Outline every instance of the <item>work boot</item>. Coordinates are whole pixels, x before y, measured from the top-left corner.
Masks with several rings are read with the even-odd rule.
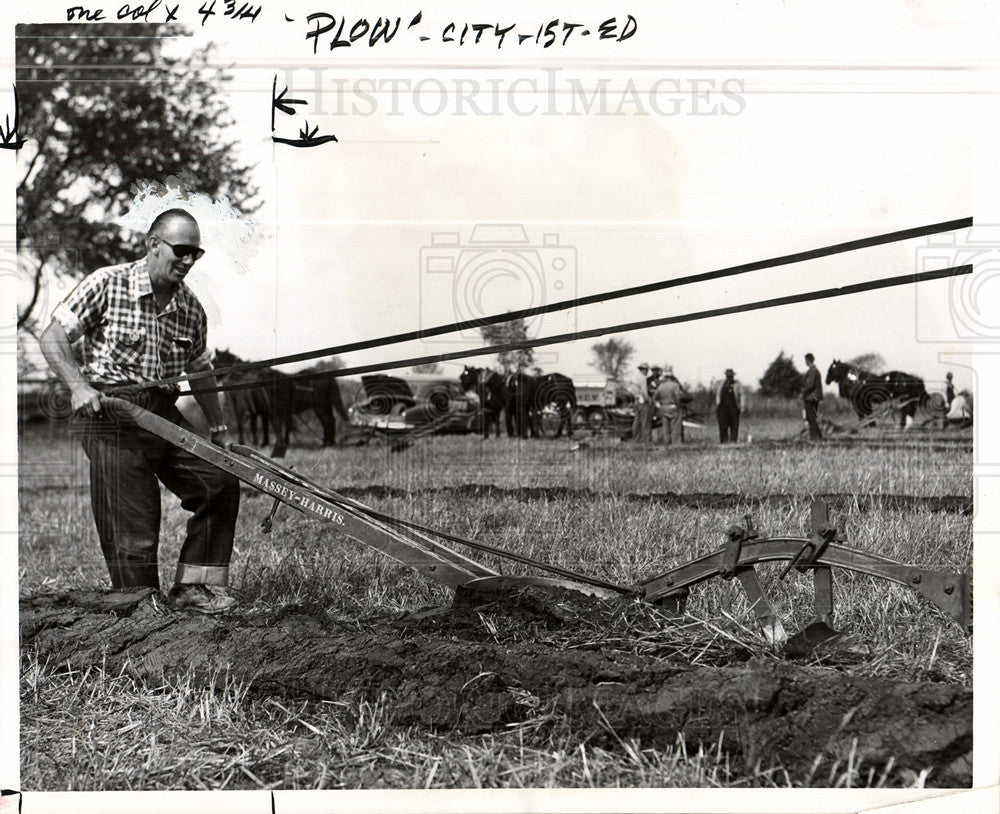
[[[168,598],[176,610],[189,610],[208,615],[213,615],[225,612],[237,604],[237,600],[231,596],[213,592],[206,585],[197,583],[175,585],[169,594]]]

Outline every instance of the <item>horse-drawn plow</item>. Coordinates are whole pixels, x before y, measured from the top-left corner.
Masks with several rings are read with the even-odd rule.
[[[849,421],[836,421],[828,417],[819,417],[819,423],[824,433],[828,435],[836,435],[855,434],[866,429],[880,429],[899,426],[899,416],[906,408],[919,404],[919,399],[903,397],[887,399],[872,407],[870,411]],[[801,434],[808,430],[803,429]]]
[[[971,632],[971,580],[967,573],[938,571],[900,562],[845,544],[843,532],[831,524],[826,505],[818,501],[812,505],[811,530],[809,537],[760,535],[749,517],[726,531],[722,548],[630,585],[620,585],[382,513],[313,481],[253,449],[239,445],[228,451],[125,400],[107,399],[108,409],[229,473],[275,500],[261,525],[263,532],[270,532],[277,509],[283,504],[315,519],[333,524],[348,536],[403,563],[431,581],[452,588],[472,589],[500,596],[529,587],[580,592],[608,601],[643,601],[683,612],[690,588],[715,577],[740,582],[762,634],[772,646],[798,656],[841,636],[834,628],[834,569],[845,569],[902,585],[938,607],[947,616]],[[781,581],[793,570],[812,573],[814,584],[814,621],[792,637],[786,633],[758,577],[756,565],[784,562]],[[548,576],[508,576],[450,548],[448,542],[545,572]]]

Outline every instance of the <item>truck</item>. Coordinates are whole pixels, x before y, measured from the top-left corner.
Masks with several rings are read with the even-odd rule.
[[[572,417],[574,429],[589,429],[597,433],[604,431],[617,433],[630,429],[635,416],[637,399],[636,394],[622,381],[608,377],[603,383],[585,383],[576,385],[577,405]]]

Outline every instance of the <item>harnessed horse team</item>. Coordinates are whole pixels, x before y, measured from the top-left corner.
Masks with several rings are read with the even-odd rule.
[[[274,457],[282,457],[287,449],[297,414],[312,409],[323,428],[323,446],[333,446],[337,441],[336,416],[349,421],[336,377],[322,376],[302,382],[271,368],[225,374],[222,384],[257,385],[227,392],[227,400],[234,419],[239,442],[244,443],[246,426],[253,444],[269,445],[272,428],[275,436]],[[491,369],[466,366],[459,377],[462,389],[476,394],[481,408],[483,437],[500,436],[502,416],[508,437],[531,438],[566,435],[573,438],[572,416],[578,404],[573,380],[559,372],[536,376],[520,371],[505,376]],[[897,412],[901,429],[922,408],[931,412],[946,411],[946,405],[937,405],[927,391],[922,378],[899,371],[877,374],[835,359],[827,370],[826,384],[837,384],[840,396],[850,402],[860,420],[885,411]],[[241,365],[245,361],[225,350],[216,353],[217,366]]]
[[[500,415],[504,414],[507,433],[509,437],[534,438],[549,434],[559,437],[565,432],[569,438],[573,437],[572,415],[577,405],[575,386],[570,377],[557,373],[535,376],[519,371],[505,377],[493,370],[466,366],[459,377],[463,390],[476,392],[483,412],[483,438],[489,438],[491,431],[500,436]],[[543,429],[543,423],[549,419],[555,425],[548,434]]]
[[[826,384],[837,383],[839,390],[839,395],[849,401],[860,419],[870,416],[883,409],[891,408],[899,413],[900,428],[905,428],[908,416],[913,421],[918,408],[928,405],[929,397],[923,380],[916,376],[898,371],[877,374],[834,359],[826,373]]]
[[[272,457],[283,457],[287,450],[297,414],[310,410],[316,415],[323,429],[322,446],[336,445],[336,413],[346,422],[348,417],[336,378],[329,376],[322,376],[298,382],[288,375],[271,368],[261,368],[256,370],[229,373],[222,377],[222,385],[256,383],[254,387],[227,391],[227,401],[234,416],[238,440],[244,444],[244,425],[248,426],[251,440],[255,446],[258,442],[257,428],[261,428],[263,446],[270,443],[270,429],[274,429],[275,445]],[[244,360],[225,350],[216,352],[215,362],[221,366],[244,364]]]

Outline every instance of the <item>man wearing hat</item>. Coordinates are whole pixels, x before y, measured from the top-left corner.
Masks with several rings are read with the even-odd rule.
[[[648,387],[650,376],[650,368],[647,362],[642,362],[637,369],[639,375],[635,377],[631,388],[636,399],[635,406],[635,413],[631,433],[632,441],[647,442],[651,440],[651,429],[654,406],[650,398]]]
[[[684,394],[680,382],[675,378],[671,365],[665,365],[662,371],[662,377],[658,379],[655,397],[658,412],[662,420],[661,441],[664,445],[679,444],[683,441],[683,431],[682,426],[683,412],[682,403]],[[654,372],[659,369],[654,368]]]
[[[735,379],[734,370],[730,368],[725,370],[725,379],[719,387],[716,394],[716,407],[719,429],[720,443],[738,442],[740,416],[742,407],[742,393],[740,384]]]

